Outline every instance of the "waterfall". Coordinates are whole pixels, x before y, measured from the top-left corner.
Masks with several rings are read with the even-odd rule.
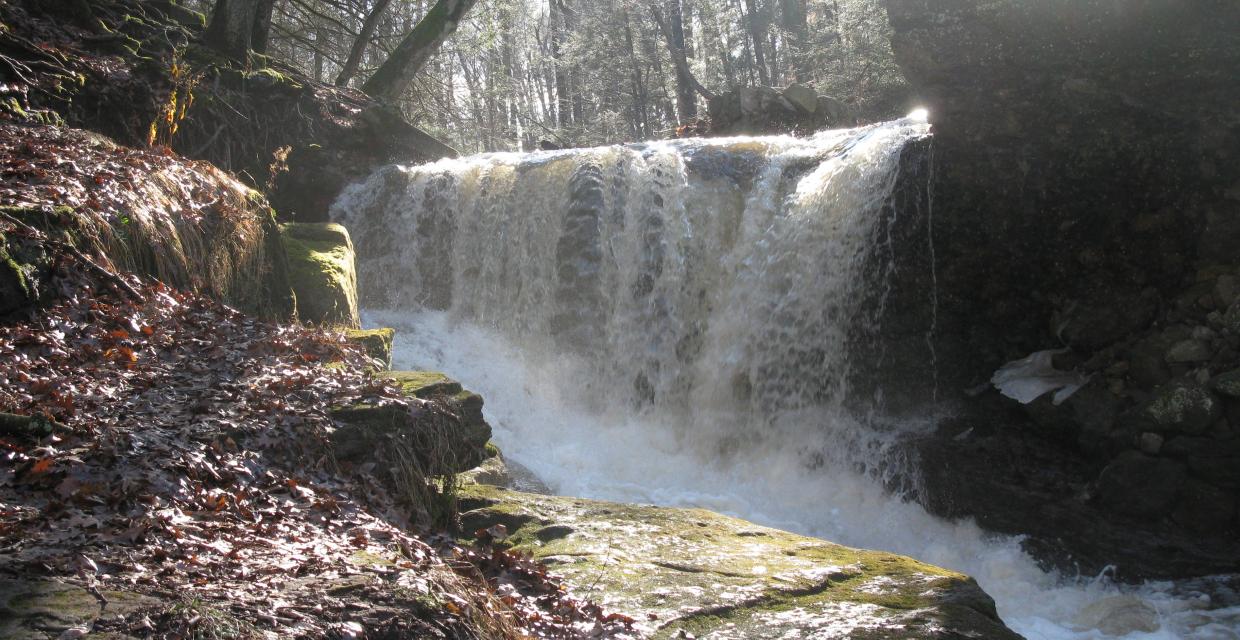
[[[362,305],[369,308],[431,308],[495,329],[538,352],[574,353],[589,359],[589,381],[608,392],[601,400],[681,416],[722,436],[752,437],[753,428],[799,412],[840,408],[854,398],[855,346],[876,330],[891,276],[888,263],[876,264],[876,248],[891,244],[890,221],[900,213],[891,204],[906,149],[928,135],[926,124],[909,121],[800,138],[784,137],[678,141],[529,154],[492,154],[413,167],[390,166],[348,191],[335,206],[335,217],[350,229],[359,254]]]
[[[349,227],[358,253],[359,293],[368,323],[397,327],[396,366],[445,370],[485,396],[496,440],[509,458],[530,469],[557,492],[594,498],[699,506],[846,544],[892,550],[975,575],[996,600],[1008,625],[1031,638],[1097,638],[1082,616],[1128,602],[1105,582],[1065,580],[1044,572],[1011,540],[988,537],[971,522],[946,523],[892,494],[907,475],[898,444],[901,434],[932,426],[936,379],[932,339],[937,309],[927,124],[913,119],[802,138],[776,137],[665,141],[577,150],[488,154],[413,167],[389,166],[346,190],[333,207],[333,218]],[[1214,622],[1174,623],[1195,610],[1171,585],[1146,588],[1140,595],[1161,616],[1159,633],[1134,632],[1132,638],[1178,638],[1188,627],[1210,630]]]

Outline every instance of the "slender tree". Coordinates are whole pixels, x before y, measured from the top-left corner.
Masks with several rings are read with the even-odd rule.
[[[674,16],[670,23],[662,14],[657,3],[651,2],[650,7],[652,16],[666,44],[675,69],[676,81],[677,110],[682,124],[696,118],[696,99],[695,92],[701,94],[708,100],[714,97],[713,93],[699,82],[692,73],[687,60],[683,30],[678,32],[676,28],[677,22]],[[680,0],[669,0],[669,8],[673,8],[679,14]]]
[[[335,86],[347,86],[349,82],[356,74],[367,48],[374,36],[380,20],[388,6],[391,0],[377,0],[366,15],[357,36],[353,41],[348,56],[335,80]]]
[[[455,31],[467,12],[476,4],[477,0],[439,0],[400,43],[383,64],[362,86],[363,91],[379,99],[393,101],[400,97],[408,87],[417,73],[421,70],[448,37]]]

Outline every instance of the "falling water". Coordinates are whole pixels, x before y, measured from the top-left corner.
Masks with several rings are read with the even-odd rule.
[[[873,384],[886,371],[934,362],[924,337],[933,327],[933,290],[921,310],[909,303],[907,283],[923,275],[907,269],[928,251],[929,208],[907,206],[902,194],[928,202],[924,173],[928,127],[908,119],[859,129],[825,132],[806,139],[783,137],[672,141],[559,152],[484,155],[414,167],[389,166],[342,194],[332,214],[353,232],[367,321],[397,328],[397,367],[443,369],[484,395],[500,448],[560,493],[607,499],[700,506],[855,546],[888,549],[973,574],[996,600],[1008,625],[1031,638],[1094,638],[1105,630],[1135,638],[1231,638],[1239,610],[1211,610],[1207,585],[1150,585],[1129,596],[1099,581],[1066,580],[1040,571],[1015,540],[990,538],[969,522],[942,522],[888,491],[909,471],[896,445],[903,434],[932,426],[933,419],[889,418],[890,384]],[[887,348],[883,318],[919,323],[909,347]],[[900,241],[911,230],[921,230],[917,249]],[[1158,614],[1129,620],[1121,614],[1133,610]]]

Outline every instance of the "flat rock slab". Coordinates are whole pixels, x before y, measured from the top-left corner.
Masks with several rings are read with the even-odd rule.
[[[62,580],[46,578],[0,579],[0,637],[13,640],[41,640],[60,637],[62,633],[72,628],[89,629],[100,616],[122,616],[159,604],[157,599],[139,594],[115,591],[102,591],[101,595],[108,600],[106,606],[85,588]],[[108,634],[100,635],[92,634],[92,637],[126,637]]]
[[[496,487],[472,485],[461,488],[462,526],[468,533],[503,523],[509,532],[506,542],[548,564],[579,596],[598,601],[605,609],[634,617],[637,630],[654,638],[892,638],[911,639],[982,638],[997,640],[1021,638],[1000,622],[992,599],[969,577],[894,554],[848,548],[819,539],[800,536],[699,509],[663,508],[523,493]]]

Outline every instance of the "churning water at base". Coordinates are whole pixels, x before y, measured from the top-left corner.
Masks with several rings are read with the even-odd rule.
[[[1100,582],[1064,580],[1039,570],[1015,540],[989,537],[971,523],[945,523],[883,490],[907,469],[896,445],[902,434],[931,426],[930,421],[880,420],[881,394],[861,384],[859,347],[876,336],[894,277],[892,230],[913,215],[893,203],[911,159],[928,135],[924,124],[909,120],[855,130],[828,132],[803,140],[783,137],[664,142],[563,152],[487,155],[414,167],[388,167],[345,193],[333,213],[355,236],[366,323],[397,328],[396,367],[442,369],[483,395],[499,447],[559,493],[605,499],[702,507],[853,546],[891,550],[974,575],[996,600],[1005,622],[1029,638],[1235,638],[1240,609],[1219,609],[1214,584],[1146,586],[1128,595]]]

